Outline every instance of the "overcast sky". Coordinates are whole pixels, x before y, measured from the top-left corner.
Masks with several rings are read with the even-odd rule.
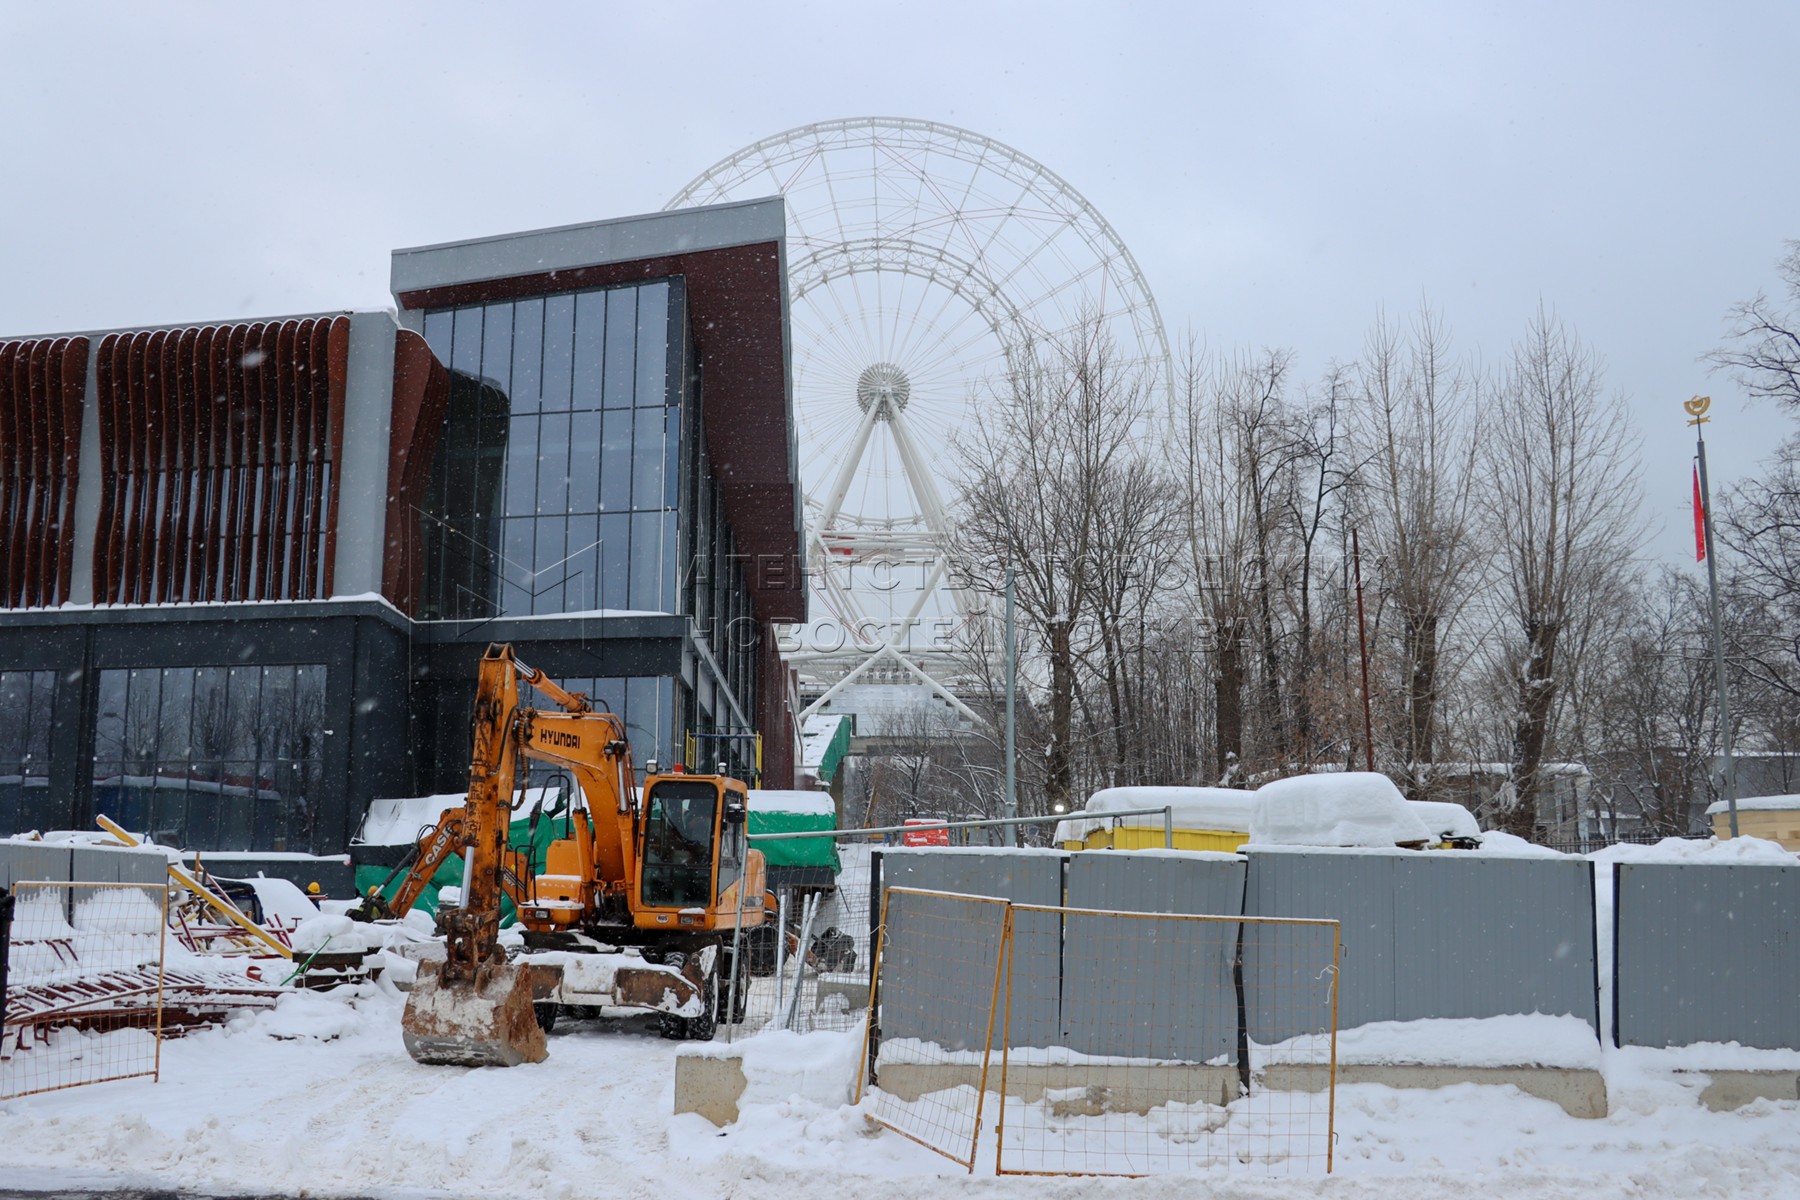
[[[1355,353],[1378,310],[1405,316],[1424,298],[1442,309],[1461,348],[1498,362],[1542,300],[1604,357],[1608,384],[1630,397],[1643,437],[1649,554],[1692,560],[1687,508],[1690,437],[1678,405],[1697,390],[1716,397],[1710,440],[1715,478],[1743,476],[1793,425],[1696,361],[1719,342],[1730,304],[1775,284],[1784,239],[1800,238],[1800,4],[983,4],[303,5],[88,5],[0,0],[6,171],[0,193],[0,334],[24,334],[384,305],[392,248],[657,210],[699,171],[756,139],[816,120],[877,114],[948,121],[1014,146],[1062,175],[1106,216],[1140,263],[1174,337],[1191,328],[1215,348],[1291,346],[1309,378]]]

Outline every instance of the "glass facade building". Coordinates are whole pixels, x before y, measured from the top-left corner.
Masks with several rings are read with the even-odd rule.
[[[789,787],[796,741],[772,624],[806,619],[788,362],[784,205],[766,199],[395,251],[391,284],[398,311],[313,315],[0,340],[0,474],[35,486],[0,490],[0,529],[19,531],[0,569],[0,832],[90,828],[100,814],[167,844],[211,854],[345,853],[373,800],[451,794],[467,787],[474,680],[487,645],[508,642],[521,660],[625,719],[636,762],[719,756],[750,777],[753,733],[764,737],[763,783]]]

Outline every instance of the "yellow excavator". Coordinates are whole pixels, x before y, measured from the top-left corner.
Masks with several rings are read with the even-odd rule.
[[[663,1037],[711,1039],[722,1006],[733,999],[741,1017],[748,977],[732,954],[732,933],[764,921],[766,869],[761,851],[746,849],[746,784],[723,774],[649,771],[640,792],[623,722],[516,659],[509,644],[493,644],[479,663],[468,798],[421,833],[413,852],[387,881],[405,875],[391,901],[380,901],[386,885],[372,890],[357,915],[366,919],[404,915],[451,853],[463,854],[464,873],[460,904],[439,906],[436,925],[447,946],[442,966],[422,969],[406,1005],[402,1031],[409,1054],[422,1063],[510,1066],[547,1057],[545,1037],[560,1012],[619,1008],[655,1011]],[[523,794],[522,759],[551,764],[574,778],[579,794],[538,864],[531,852],[507,845],[516,788]],[[524,932],[525,953],[511,960],[499,943],[502,895],[511,899]],[[553,701],[557,710],[538,710],[520,704],[522,682]]]

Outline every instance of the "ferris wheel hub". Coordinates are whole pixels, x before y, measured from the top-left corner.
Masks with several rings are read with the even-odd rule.
[[[905,408],[910,397],[910,379],[899,366],[888,362],[881,362],[870,366],[861,373],[856,383],[856,395],[859,406],[865,413],[875,406],[877,419],[888,419]]]

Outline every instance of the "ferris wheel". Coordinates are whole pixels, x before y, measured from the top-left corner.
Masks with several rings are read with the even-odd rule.
[[[781,194],[786,201],[793,384],[817,617],[790,658],[806,680],[831,692],[887,660],[887,670],[918,675],[971,717],[945,684],[943,637],[919,638],[921,629],[953,627],[979,609],[982,598],[954,588],[944,551],[950,529],[941,468],[984,393],[1000,387],[1031,345],[1104,334],[1116,355],[1171,385],[1169,346],[1156,303],[1131,254],[1104,218],[1064,179],[1019,151],[965,129],[916,119],[858,118],[807,125],[764,139],[723,159],[683,188],[668,209]]]

